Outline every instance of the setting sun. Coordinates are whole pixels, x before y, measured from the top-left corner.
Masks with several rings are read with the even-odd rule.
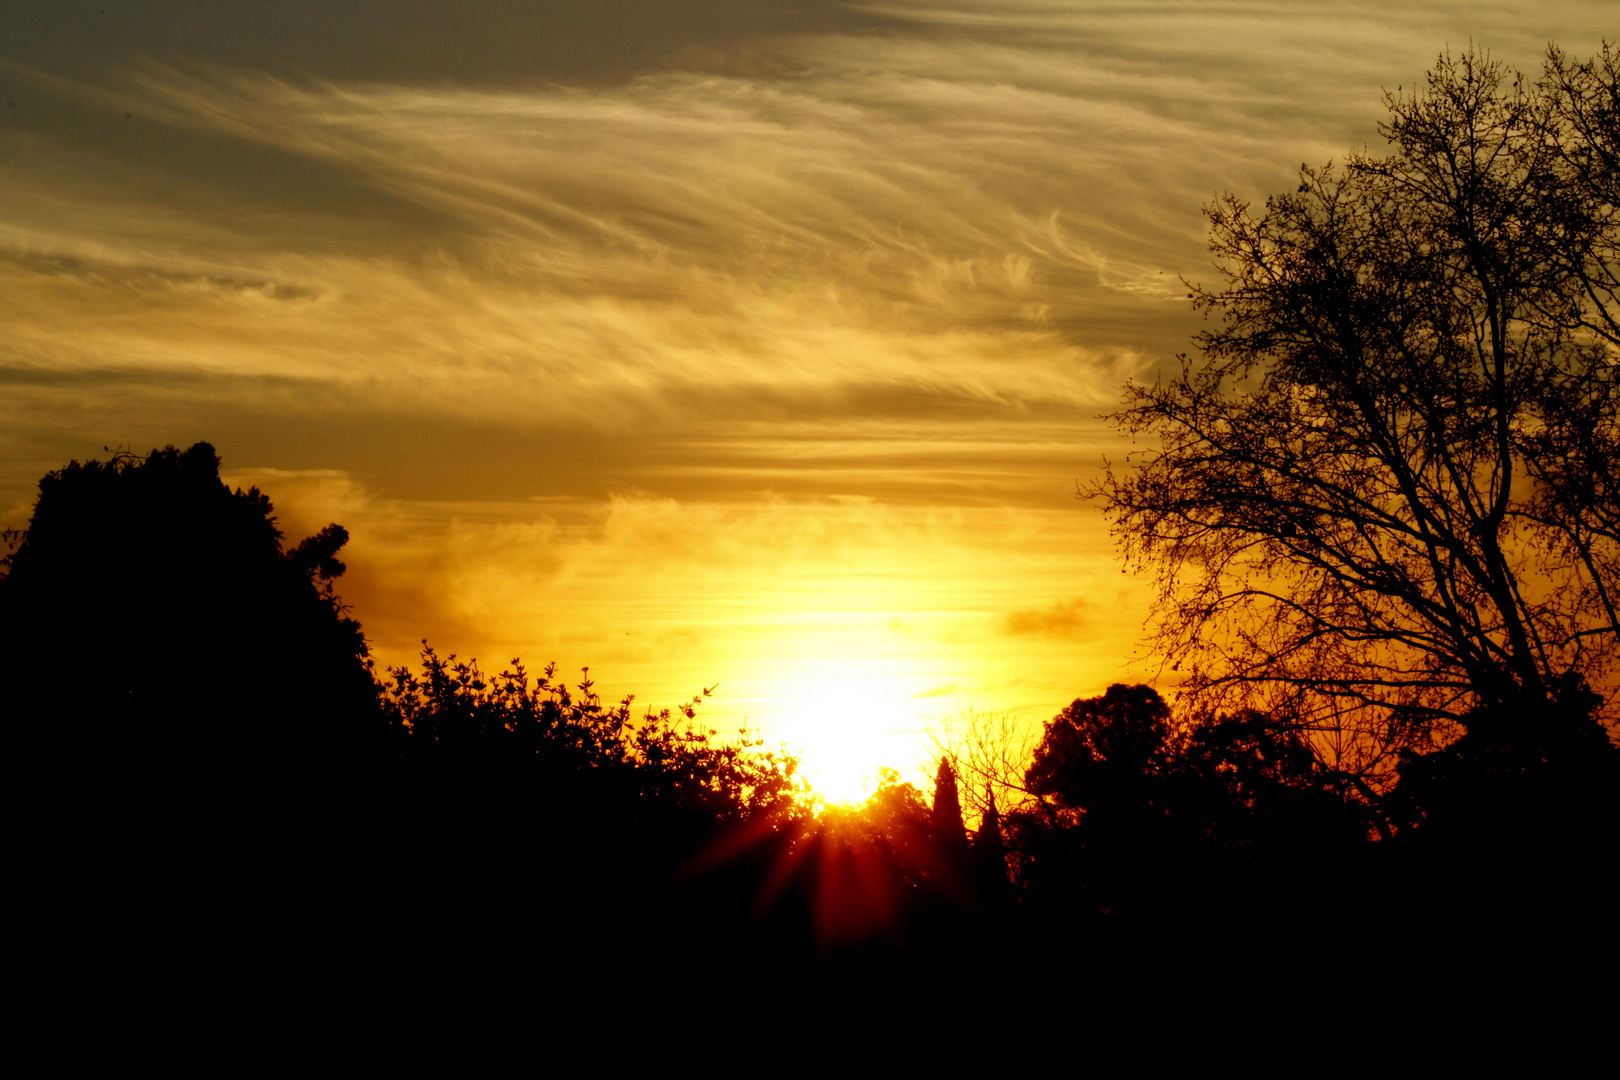
[[[924,682],[922,674],[904,669],[902,659],[843,654],[794,663],[766,676],[773,696],[759,704],[772,710],[775,729],[801,753],[801,770],[816,792],[829,802],[859,802],[870,793],[880,768],[891,767],[906,773],[914,771],[921,748],[916,736],[927,721],[927,713],[918,709],[916,698]]]

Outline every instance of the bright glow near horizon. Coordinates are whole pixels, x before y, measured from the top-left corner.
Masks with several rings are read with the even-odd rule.
[[[940,710],[956,697],[953,687],[940,681],[951,673],[946,643],[916,639],[880,617],[863,621],[837,619],[817,633],[795,634],[800,644],[796,654],[775,656],[765,653],[750,658],[750,673],[737,689],[752,699],[762,716],[770,717],[770,727],[801,755],[802,770],[817,792],[831,802],[859,802],[873,790],[879,769],[890,766],[909,774],[918,768],[925,743],[919,738],[929,726],[938,727]]]

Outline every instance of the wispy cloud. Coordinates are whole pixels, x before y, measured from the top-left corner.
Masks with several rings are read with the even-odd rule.
[[[1417,79],[1441,49],[1476,42],[1531,67],[1548,40],[1587,52],[1613,20],[1606,4],[1452,4],[962,2],[498,5],[446,22],[428,4],[386,29],[341,11],[311,15],[321,34],[298,34],[273,5],[237,4],[216,24],[175,23],[180,7],[156,1],[106,18],[68,5],[52,22],[25,14],[0,51],[0,289],[8,307],[0,345],[0,510],[19,525],[38,474],[76,455],[206,437],[313,528],[341,519],[356,535],[345,593],[395,660],[424,632],[467,650],[580,655],[680,692],[723,675],[742,699],[785,709],[788,690],[889,648],[908,676],[881,684],[903,711],[945,685],[987,707],[1051,708],[1118,675],[1139,617],[1141,589],[1113,563],[1102,519],[1072,503],[1075,479],[1125,451],[1098,421],[1127,377],[1151,377],[1197,329],[1179,279],[1208,277],[1201,205],[1223,189],[1254,200],[1290,186],[1294,168],[1376,142],[1380,89]],[[411,70],[394,60],[413,26],[432,27]]]

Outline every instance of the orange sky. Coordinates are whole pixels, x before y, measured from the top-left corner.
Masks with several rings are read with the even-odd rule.
[[[263,486],[293,534],[339,520],[352,532],[343,589],[384,663],[406,661],[424,636],[443,652],[592,669],[604,692],[662,706],[719,683],[706,715],[726,732],[744,721],[804,752],[810,775],[834,794],[851,795],[880,763],[915,770],[922,731],[973,707],[1040,723],[1071,699],[1156,673],[1134,655],[1147,584],[1121,571],[1098,511],[1074,500],[1075,486],[1129,451],[1100,420],[1127,377],[1152,378],[1198,327],[1177,277],[1209,278],[1200,206],[1224,189],[1255,200],[1293,186],[1296,168],[1379,142],[1380,90],[1419,79],[1441,49],[1473,41],[1530,70],[1550,39],[1583,56],[1613,27],[1612,3],[1363,3],[772,2],[389,3],[87,4],[21,3],[0,40],[0,520],[24,524],[40,474],[103,449],[213,441],[233,482]]]

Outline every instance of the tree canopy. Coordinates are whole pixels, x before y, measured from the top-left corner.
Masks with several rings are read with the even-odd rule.
[[[348,534],[335,524],[285,551],[269,499],[256,489],[231,491],[219,478],[219,458],[208,443],[181,451],[171,446],[143,456],[118,452],[105,461],[74,462],[43,477],[34,513],[0,584],[0,665],[18,723],[33,737],[69,752],[103,757],[126,771],[136,762],[171,770],[226,763],[233,769],[331,754],[341,742],[351,750],[376,700],[360,625],[346,616],[330,585],[345,569],[337,554]]]
[[[1116,425],[1158,443],[1096,487],[1129,560],[1159,574],[1153,643],[1204,712],[1255,707],[1315,730],[1317,751],[1357,775],[1389,777],[1398,751],[1452,738],[1459,720],[1479,706],[1590,708],[1589,687],[1608,688],[1620,661],[1620,485],[1620,364],[1615,361],[1620,210],[1614,199],[1616,55],[1608,46],[1591,63],[1575,64],[1553,50],[1537,83],[1474,50],[1441,58],[1418,91],[1388,95],[1387,154],[1352,154],[1342,166],[1302,167],[1297,191],[1271,197],[1260,212],[1229,195],[1207,209],[1220,284],[1194,287],[1190,298],[1218,320],[1172,378],[1131,388]]]

